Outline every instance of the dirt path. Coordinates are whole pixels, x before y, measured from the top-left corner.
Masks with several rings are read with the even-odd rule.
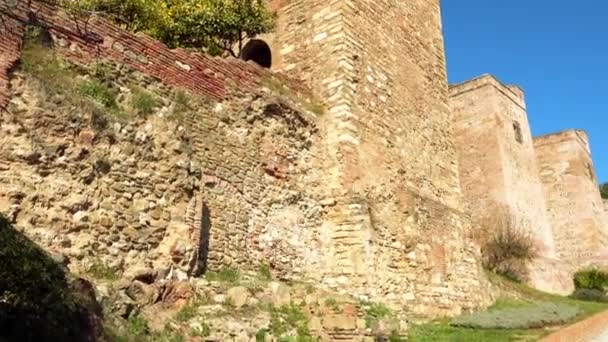
[[[552,334],[541,341],[542,342],[608,342],[608,311],[606,311],[595,315],[585,320],[567,327]]]

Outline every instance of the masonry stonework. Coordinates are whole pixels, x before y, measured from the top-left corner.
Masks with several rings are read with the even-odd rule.
[[[14,222],[44,246],[70,254],[83,263],[124,254],[118,265],[130,272],[140,266],[168,268],[178,278],[228,266],[247,270],[268,264],[279,279],[307,281],[364,299],[385,302],[407,317],[433,317],[457,314],[489,304],[493,295],[481,266],[480,248],[473,238],[488,220],[511,224],[531,232],[543,248],[532,284],[549,291],[566,288],[563,272],[559,263],[579,262],[585,251],[600,248],[606,239],[603,209],[593,174],[587,139],[578,133],[532,140],[522,90],[485,76],[448,89],[439,0],[353,0],[275,0],[270,3],[278,12],[277,32],[261,37],[272,49],[272,70],[236,59],[222,59],[170,49],[146,36],[127,33],[104,19],[92,17],[84,30],[45,2],[19,2],[6,19],[12,31],[0,37],[0,128],[3,141],[0,162],[0,209],[9,213]],[[163,100],[151,117],[113,126],[113,138],[95,133],[83,113],[70,122],[71,109],[45,96],[17,69],[24,27],[35,14],[51,35],[55,51],[77,68],[96,62],[114,66],[111,83],[123,104],[130,98],[132,81]],[[196,99],[178,124],[166,119],[179,89]],[[326,110],[306,110],[318,98]],[[571,237],[581,238],[579,248],[565,245]],[[45,137],[35,145],[30,144],[31,136]],[[7,1],[0,1],[0,9],[6,10]]]
[[[452,295],[455,291],[467,297],[466,286],[486,286],[480,282],[479,264],[470,262],[478,257],[479,250],[466,237],[471,224],[464,210],[458,175],[458,167],[450,127],[450,118],[447,103],[447,82],[439,2],[426,0],[406,3],[395,1],[305,1],[274,2],[279,11],[279,25],[270,43],[275,53],[274,69],[304,79],[328,106],[326,118],[330,193],[336,200],[335,210],[326,224],[326,229],[331,231],[337,263],[329,267],[328,281],[345,281],[365,292],[372,288],[410,307],[413,302],[425,302],[412,307],[416,311],[452,311],[451,304],[460,300]],[[438,304],[433,293],[446,293]],[[418,279],[429,285],[419,286]]]
[[[555,257],[555,248],[550,224],[546,215],[546,208],[539,177],[531,131],[528,120],[523,92],[519,88],[506,86],[491,76],[487,75],[468,82],[450,87],[450,101],[459,156],[461,181],[470,203],[472,213],[480,229],[497,229],[488,225],[509,225],[515,228],[530,232],[537,241],[543,256]]]
[[[534,143],[549,215],[553,228],[558,256],[564,260],[579,264],[596,257],[600,250],[606,247],[608,228],[602,199],[598,189],[598,184],[592,160],[588,136],[585,132],[573,130],[535,138]]]

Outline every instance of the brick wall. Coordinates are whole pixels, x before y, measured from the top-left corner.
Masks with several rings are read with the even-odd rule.
[[[74,20],[52,7],[41,2],[30,2],[21,1],[14,7],[9,7],[9,1],[1,0],[0,5],[2,16],[12,28],[0,38],[0,89],[6,88],[7,72],[18,57],[24,23],[30,22],[33,13],[40,25],[48,28],[55,40],[55,47],[71,59],[85,63],[93,62],[97,59],[109,59],[128,66],[157,78],[168,84],[185,88],[196,94],[218,98],[225,96],[228,83],[240,88],[253,89],[263,78],[276,78],[296,93],[308,96],[311,91],[301,83],[242,60],[214,58],[203,54],[190,53],[181,49],[173,50],[143,34],[133,34],[125,31],[101,18],[94,16],[85,24],[84,19]],[[3,95],[0,99],[0,104],[6,103],[6,90],[1,90]]]

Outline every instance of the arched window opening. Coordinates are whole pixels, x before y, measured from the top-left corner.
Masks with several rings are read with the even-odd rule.
[[[253,61],[259,65],[266,68],[270,68],[272,64],[272,56],[270,48],[263,40],[253,39],[248,42],[243,48],[241,52],[241,59],[248,61]]]

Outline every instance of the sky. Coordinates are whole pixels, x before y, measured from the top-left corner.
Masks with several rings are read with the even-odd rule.
[[[443,24],[446,47],[448,75],[450,83],[457,83],[487,73],[493,74],[504,83],[518,85],[525,90],[529,118],[534,136],[575,128],[586,130],[590,136],[592,152],[599,182],[608,182],[608,0],[580,0],[575,2],[562,0],[512,0],[506,1],[484,0],[442,0]]]

